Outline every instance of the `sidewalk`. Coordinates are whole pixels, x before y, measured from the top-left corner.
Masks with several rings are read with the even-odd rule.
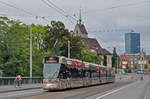
[[[19,87],[15,88],[14,85],[12,85],[0,86],[0,93],[8,92],[19,91],[33,89],[37,89],[42,88],[42,84],[23,84],[20,89]]]

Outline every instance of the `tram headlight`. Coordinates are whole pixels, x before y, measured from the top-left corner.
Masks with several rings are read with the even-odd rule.
[[[46,87],[49,88],[56,88],[57,86],[57,84],[49,83],[51,84],[46,84]]]
[[[57,82],[55,83],[59,82],[59,79],[52,79],[49,81],[53,83],[54,82]]]

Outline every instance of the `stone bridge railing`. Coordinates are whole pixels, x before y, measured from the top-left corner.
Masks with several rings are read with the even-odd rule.
[[[42,83],[42,79],[44,78],[40,77],[31,77],[33,78],[27,77],[22,77],[22,82],[21,80],[22,84],[31,84]],[[7,85],[14,85],[14,83],[15,77],[0,77],[0,86]]]

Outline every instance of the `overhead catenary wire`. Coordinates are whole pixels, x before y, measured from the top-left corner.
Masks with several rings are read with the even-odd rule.
[[[48,22],[50,21],[45,18],[46,17],[40,16],[34,15],[34,14],[23,9],[15,6],[11,4],[7,3],[3,1],[0,1],[0,3],[12,8],[13,8],[20,11],[25,13],[35,18],[40,18]]]
[[[49,0],[47,0],[48,2],[56,8],[63,12],[64,14],[65,12],[68,16],[69,17],[75,20],[76,22],[77,19],[74,15],[74,17],[68,14],[67,13],[67,12],[63,10],[63,9],[59,7]]]
[[[148,0],[146,1],[144,1],[135,3],[131,3],[122,5],[118,5],[106,8],[102,9],[98,9],[90,11],[83,12],[86,13],[92,13],[102,11],[110,10],[124,7],[134,6],[140,4],[146,3],[150,3],[150,1]]]
[[[65,14],[56,8],[52,6],[47,2],[43,0],[40,0],[48,6],[48,7],[52,8],[59,13],[64,16],[73,24],[75,24],[67,17],[69,16]]]
[[[19,15],[11,15],[7,13],[0,13],[0,15],[5,16],[9,16],[22,17],[34,17],[32,16]],[[47,18],[51,17],[49,18],[56,17],[63,17],[61,16],[45,16],[47,15],[41,17]]]
[[[88,32],[94,32],[96,33],[107,32],[105,33],[110,32],[115,32],[124,31],[128,31],[132,29],[103,29],[101,30],[88,30]]]
[[[43,0],[40,0],[49,7],[53,9],[65,17],[73,24],[74,24],[69,17],[69,16],[70,15],[66,14],[57,8],[51,5],[47,2]]]
[[[10,7],[21,11],[24,12],[29,15],[34,16],[33,14],[25,10],[12,5],[2,1],[0,1],[0,3],[1,3]]]

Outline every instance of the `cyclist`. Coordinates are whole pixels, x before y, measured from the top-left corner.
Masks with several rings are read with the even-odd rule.
[[[21,87],[21,82],[22,78],[21,75],[17,75],[15,79],[15,89],[18,85],[18,87]]]

